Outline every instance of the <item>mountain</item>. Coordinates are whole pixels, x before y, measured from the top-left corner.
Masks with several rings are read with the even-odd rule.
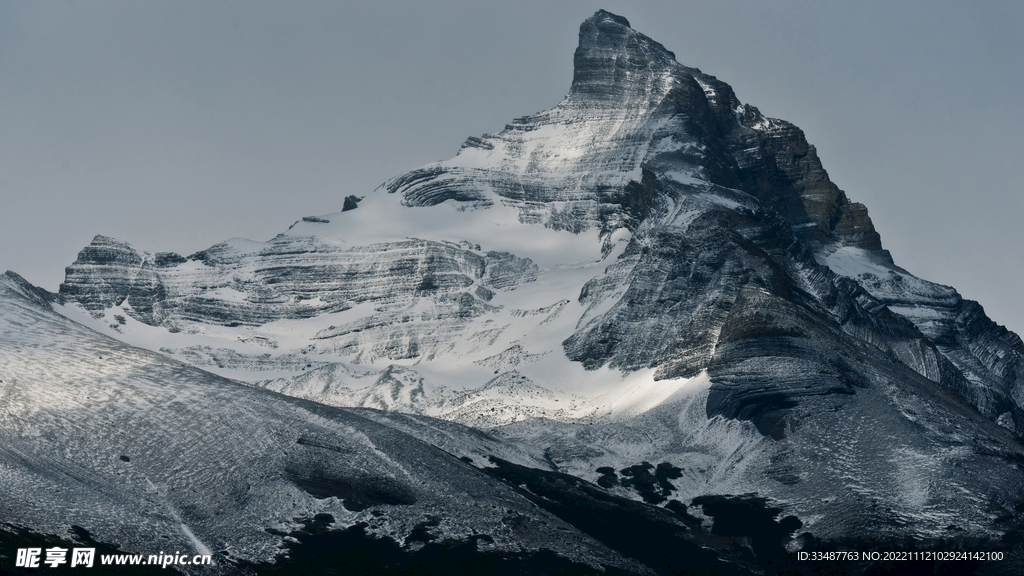
[[[369,191],[339,197],[341,211],[303,218],[268,242],[231,239],[195,254],[150,253],[99,235],[68,268],[55,311],[98,332],[233,380],[329,406],[379,409],[472,426],[541,461],[514,463],[595,482],[615,495],[658,505],[679,501],[686,514],[710,515],[712,496],[755,494],[818,539],[894,542],[981,542],[1013,547],[1024,517],[1024,343],[953,290],[918,278],[893,263],[866,211],[830,181],[814,148],[793,124],[764,116],[715,77],[680,64],[664,46],[631,29],[626,19],[601,10],[582,24],[569,95],[552,109],[511,121],[500,133],[468,138],[454,158],[412,170]]]

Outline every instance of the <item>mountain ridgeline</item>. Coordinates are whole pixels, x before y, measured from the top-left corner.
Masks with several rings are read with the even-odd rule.
[[[53,306],[68,318],[125,342],[253,386],[337,407],[383,409],[396,418],[441,419],[479,429],[532,455],[517,462],[546,469],[544,482],[594,481],[619,497],[648,498],[631,488],[650,462],[663,462],[657,487],[685,516],[711,495],[752,493],[798,519],[815,537],[1009,542],[1019,532],[1024,512],[1024,342],[954,290],[916,277],[893,262],[863,205],[852,201],[832,182],[800,129],[742,102],[724,81],[679,63],[667,48],[632,29],[626,19],[600,10],[581,25],[570,93],[551,109],[515,119],[498,132],[468,138],[456,156],[392,178],[373,191],[344,191],[337,212],[303,218],[267,243],[234,238],[192,255],[145,252],[119,240],[98,235],[69,268]],[[521,470],[499,462],[496,473],[519,477]],[[630,482],[617,481],[616,470],[630,470]]]

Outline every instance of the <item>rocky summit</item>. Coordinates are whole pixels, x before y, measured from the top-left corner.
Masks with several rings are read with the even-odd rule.
[[[575,505],[618,514],[635,503],[660,535],[688,525],[690,544],[712,550],[713,536],[753,540],[750,554],[717,557],[733,569],[758,571],[791,553],[847,543],[942,547],[973,543],[1014,553],[1024,526],[1024,343],[952,289],[916,277],[893,262],[864,207],[834,185],[799,127],[764,115],[716,77],[678,63],[672,51],[631,28],[626,18],[600,10],[581,25],[571,88],[564,100],[548,110],[513,120],[498,133],[469,137],[454,158],[417,168],[370,190],[339,196],[338,212],[302,218],[267,243],[233,238],[190,256],[146,252],[122,241],[98,235],[71,266],[57,296],[22,288],[41,307],[160,358],[185,378],[206,373],[213,403],[233,395],[224,378],[240,382],[235,405],[252,396],[265,411],[274,399],[305,423],[310,405],[268,391],[334,407],[383,410],[326,415],[367,435],[361,415],[455,455],[564,519],[588,517]],[[601,566],[668,574],[674,569],[587,522]],[[757,509],[766,522],[759,536],[731,527],[727,515]],[[456,541],[477,529],[455,514],[445,529]],[[333,507],[331,519],[348,530],[360,520]],[[414,533],[397,528],[383,534],[397,541]],[[237,521],[252,527],[269,520],[249,515]],[[314,490],[331,492],[317,475]],[[317,500],[302,510],[313,518]]]

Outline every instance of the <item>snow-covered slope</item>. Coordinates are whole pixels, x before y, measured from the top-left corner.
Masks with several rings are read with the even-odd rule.
[[[566,99],[549,110],[512,121],[499,133],[469,138],[455,157],[411,171],[343,201],[343,211],[304,218],[270,241],[230,240],[190,256],[147,252],[99,235],[67,270],[61,313],[107,334],[231,378],[329,405],[370,407],[450,420],[534,443],[550,464],[596,481],[599,468],[663,461],[688,470],[675,484],[688,495],[750,491],[777,498],[820,533],[943,537],[954,516],[967,535],[994,536],[1006,530],[989,510],[1013,510],[1021,483],[1019,434],[1024,433],[1024,345],[951,290],[917,279],[894,265],[862,205],[850,201],[832,181],[800,130],[740,102],[728,84],[677,61],[662,45],[631,29],[625,19],[601,10],[582,24],[572,86]]]
[[[0,531],[27,528],[37,534],[73,538],[72,526],[84,527],[94,539],[136,554],[213,554],[216,572],[233,571],[239,561],[272,562],[289,534],[314,517],[336,531],[362,523],[366,535],[410,544],[418,538],[473,541],[486,535],[486,550],[528,554],[549,549],[566,559],[597,568],[604,564],[644,571],[523,498],[511,488],[483,474],[457,457],[485,464],[487,455],[543,468],[547,464],[514,447],[455,424],[326,407],[238,384],[148,351],[125,345],[72,322],[50,310],[51,297],[8,272],[0,283]],[[13,558],[3,558],[5,571],[13,566]]]

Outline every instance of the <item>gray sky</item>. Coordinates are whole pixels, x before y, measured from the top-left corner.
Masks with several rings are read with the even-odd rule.
[[[77,253],[97,232],[125,240],[144,250],[190,253],[235,236],[266,241],[303,216],[340,210],[344,195],[367,193],[386,179],[429,162],[454,156],[465,137],[500,130],[511,118],[553,107],[568,91],[579,24],[600,7],[622,15],[637,29],[674,51],[680,61],[730,82],[741,100],[803,128],[833,179],[854,201],[863,201],[897,263],[921,277],[954,286],[967,298],[979,300],[996,321],[1024,333],[1024,309],[1017,296],[1024,282],[1024,2],[865,1],[565,2],[389,2],[28,2],[0,0],[0,270],[10,269],[53,291]]]

